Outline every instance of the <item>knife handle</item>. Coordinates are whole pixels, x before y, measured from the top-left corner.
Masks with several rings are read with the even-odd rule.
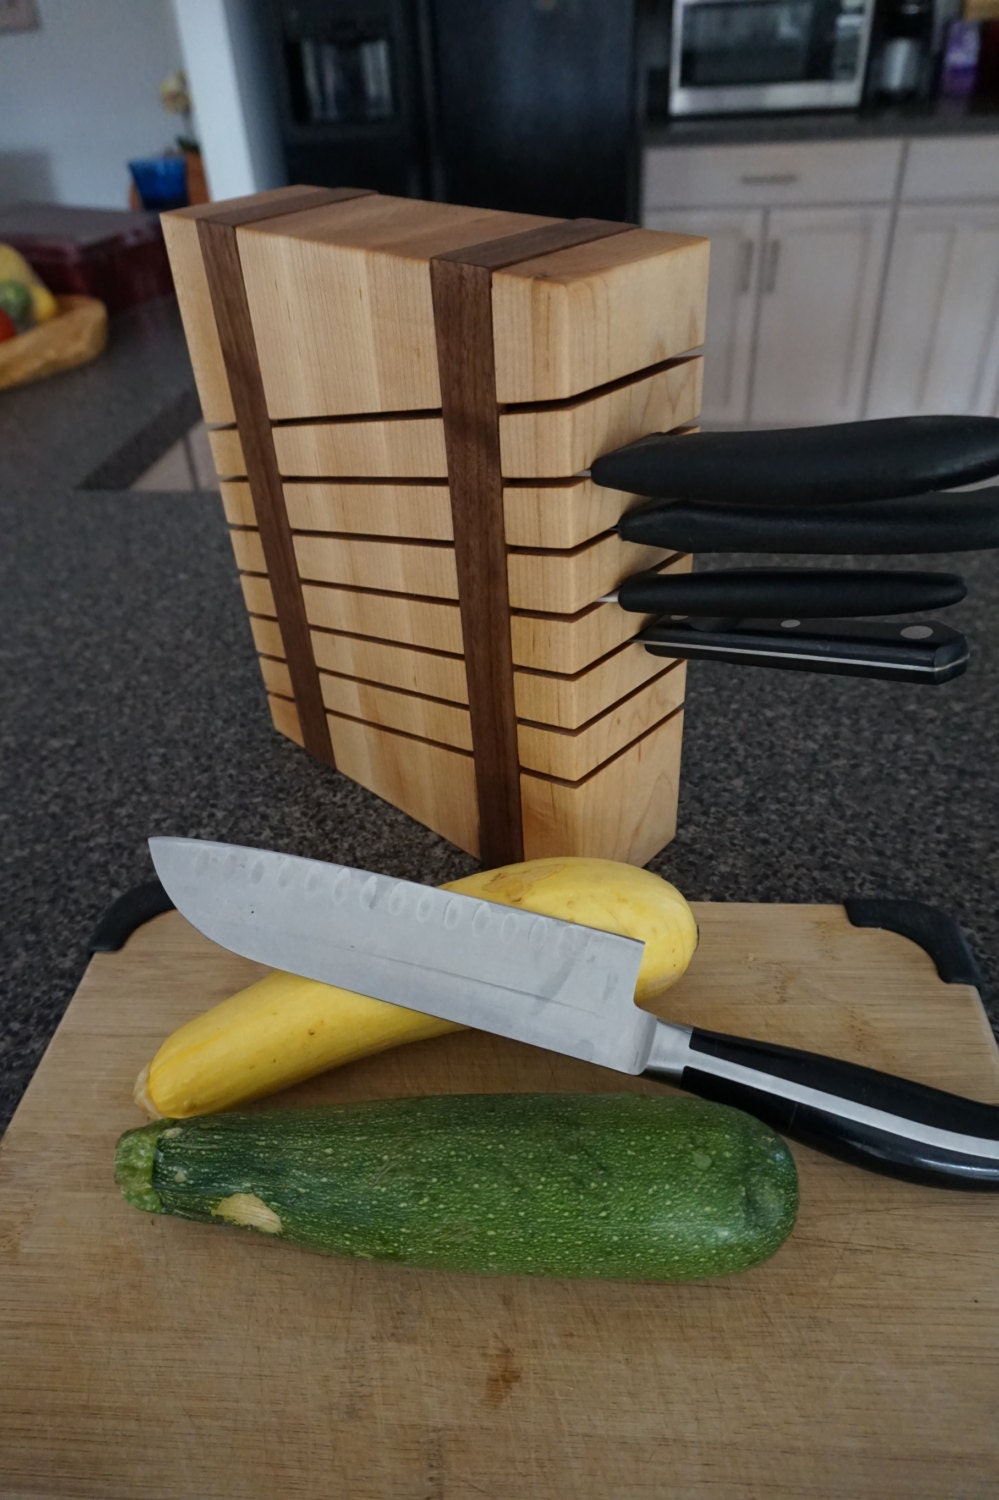
[[[789,568],[748,568],[687,575],[662,575],[652,571],[630,577],[617,588],[617,603],[626,610],[642,613],[676,613],[741,618],[749,615],[774,614],[846,618],[929,610],[956,603],[966,596],[965,582],[957,575],[877,570],[867,572],[821,569],[806,571]]]
[[[646,1077],[674,1083],[698,1095],[739,1108],[762,1119],[773,1128],[822,1151],[882,1173],[941,1186],[999,1190],[999,1106],[974,1101],[849,1062],[804,1051],[702,1030],[664,1025],[661,1043],[658,1032]]]
[[[794,511],[771,506],[750,509],[682,503],[662,504],[626,512],[617,529],[624,540],[680,552],[720,553],[727,552],[832,555],[840,554],[869,555],[921,554],[999,549],[999,488],[990,487],[963,493],[930,493],[907,498],[856,502],[848,507],[829,505]]]
[[[929,684],[941,684],[963,674],[968,664],[968,643],[963,635],[937,622],[882,624],[851,621],[810,621],[804,629],[798,619],[760,619],[725,622],[717,629],[705,628],[705,622],[667,619],[652,625],[635,638],[653,654],[671,658],[717,660],[731,664]]]
[[[999,418],[978,416],[929,416],[882,419],[817,427],[692,434],[653,434],[596,459],[590,469],[596,484],[641,495],[724,505],[808,506],[819,504],[839,505],[879,498],[909,496],[984,479],[999,473]]]

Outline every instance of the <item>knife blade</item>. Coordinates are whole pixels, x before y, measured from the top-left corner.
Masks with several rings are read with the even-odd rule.
[[[793,510],[772,506],[748,509],[689,503],[667,503],[626,512],[617,526],[623,540],[683,552],[716,553],[727,552],[831,555],[835,554],[880,555],[975,551],[999,548],[999,488],[990,487],[964,493],[936,492],[898,499],[885,499]]]
[[[858,1164],[895,1175],[947,1186],[999,1189],[999,1109],[839,1060],[659,1020],[635,1006],[633,997],[643,945],[635,940],[432,888],[301,857],[191,839],[153,838],[149,843],[157,873],[178,910],[204,935],[246,958],[628,1073],[644,1075],[750,1111],[780,1130]]]
[[[632,1003],[644,945],[635,940],[467,896],[343,866],[225,844],[155,837],[149,841],[156,872],[177,909],[212,941],[257,962],[430,1014],[593,1060],[598,1053],[606,1065],[627,1072],[641,1072],[650,1047],[655,1020]]]
[[[596,459],[589,472],[598,485],[646,496],[733,506],[788,506],[833,505],[913,495],[976,482],[999,474],[999,418],[978,416],[929,416],[879,419],[817,427],[710,433],[652,434]]]
[[[629,577],[617,588],[616,601],[626,611],[731,617],[770,615],[839,618],[891,614],[940,608],[963,600],[967,591],[963,580],[956,575],[921,572],[775,568],[747,568],[683,575],[646,572]]]

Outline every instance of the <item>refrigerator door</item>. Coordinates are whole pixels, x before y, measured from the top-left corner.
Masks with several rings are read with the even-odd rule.
[[[623,221],[634,217],[637,149],[633,6],[598,0],[512,0],[500,5],[469,5],[468,0],[430,0],[433,28],[437,193],[447,201],[555,217],[592,217]]]

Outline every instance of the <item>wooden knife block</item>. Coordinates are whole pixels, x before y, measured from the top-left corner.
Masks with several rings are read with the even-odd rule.
[[[314,754],[490,865],[550,854],[584,854],[645,863],[675,832],[685,664],[654,657],[631,640],[646,621],[598,598],[647,567],[686,572],[690,558],[620,541],[616,521],[636,500],[580,477],[598,455],[650,432],[689,428],[699,413],[705,312],[708,241],[589,220],[564,221],[339,190],[289,188],[164,215],[164,228],[194,370],[275,726]]]

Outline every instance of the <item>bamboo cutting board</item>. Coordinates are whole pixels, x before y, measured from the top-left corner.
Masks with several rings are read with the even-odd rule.
[[[999,1201],[879,1179],[796,1146],[802,1209],[794,1235],[770,1263],[731,1279],[678,1286],[459,1277],[323,1259],[246,1234],[146,1215],[126,1206],[110,1178],[117,1133],[137,1122],[131,1080],[172,1027],[260,975],[260,969],[207,943],[172,912],[138,930],[121,953],[96,956],[0,1148],[0,1492],[5,1497],[91,1497],[95,1500],[320,1500],[550,1500],[659,1500],[662,1496],[739,1500],[994,1497],[998,1472]],[[663,1015],[836,1053],[986,1099],[999,1100],[996,1049],[973,987],[942,982],[923,950],[895,933],[853,928],[840,907],[698,905],[703,943],[687,976],[666,998]],[[484,1035],[464,1032],[366,1060],[281,1097],[281,1105],[444,1091],[655,1089],[651,1085]]]

